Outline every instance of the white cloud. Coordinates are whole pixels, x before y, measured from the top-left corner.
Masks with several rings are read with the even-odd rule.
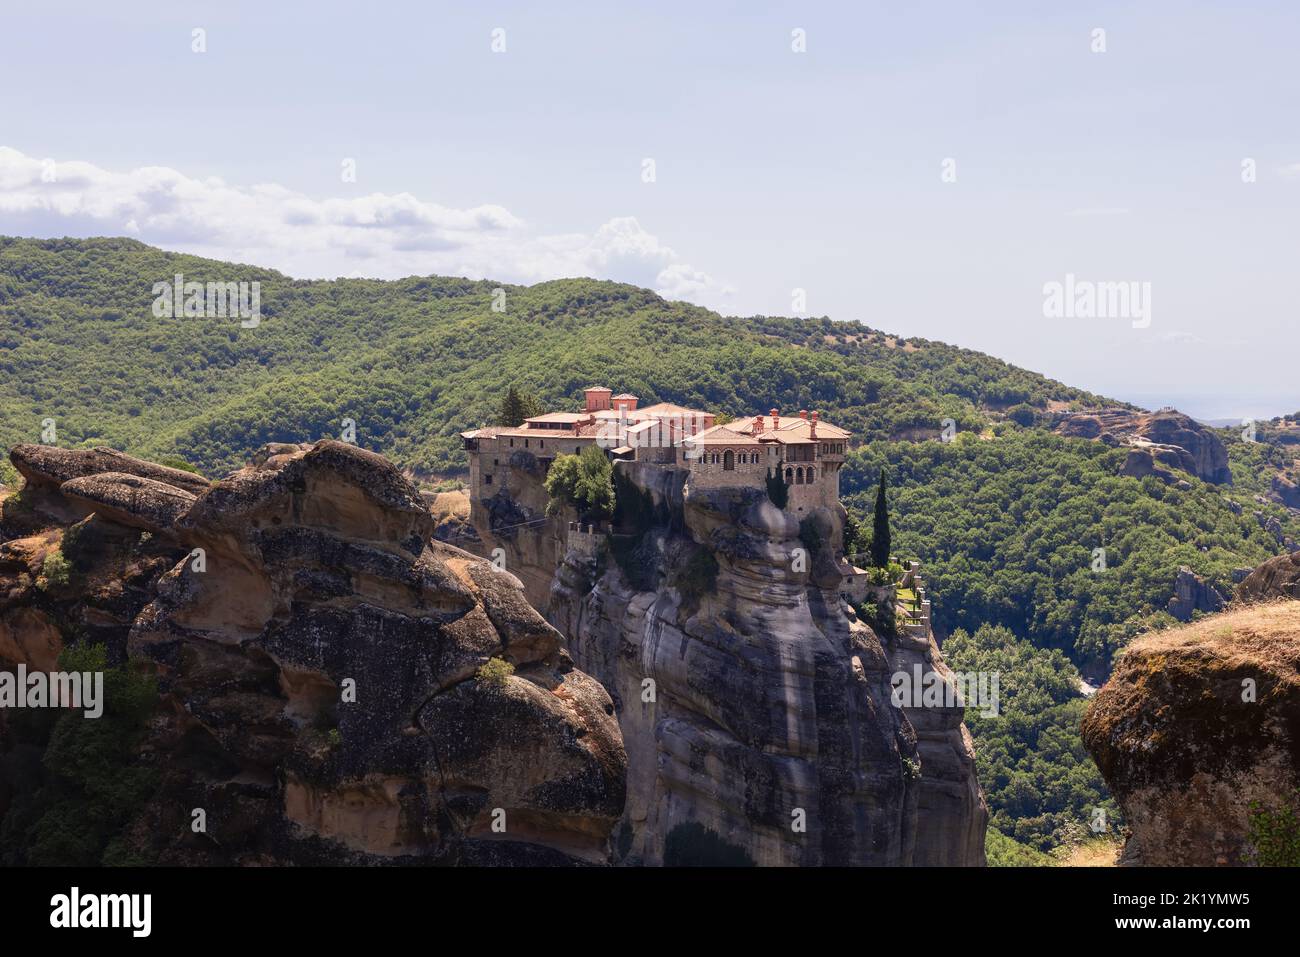
[[[653,288],[663,296],[719,306],[733,290],[685,262],[631,217],[613,218],[589,234],[541,234],[500,205],[458,209],[424,201],[404,192],[318,200],[276,184],[230,185],[219,178],[195,179],[166,167],[145,167],[118,174],[81,161],[51,162],[0,146],[0,209],[7,231],[32,236],[127,235],[164,248],[215,258],[272,267],[298,278],[370,277],[387,279],[432,274],[488,278],[521,284],[578,275],[617,280]]]

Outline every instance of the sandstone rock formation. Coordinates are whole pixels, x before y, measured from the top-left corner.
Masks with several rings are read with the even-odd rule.
[[[1300,551],[1285,555],[1277,556],[1262,563],[1247,575],[1238,585],[1235,596],[1238,601],[1245,603],[1254,603],[1279,599],[1300,599]]]
[[[131,824],[127,838],[134,851],[162,863],[245,863],[433,860],[448,863],[599,863],[609,859],[609,836],[623,809],[626,759],[611,699],[596,681],[574,668],[555,631],[526,603],[519,581],[464,551],[430,540],[434,522],[414,488],[382,457],[326,440],[311,446],[269,446],[247,467],[215,484],[102,449],[86,454],[24,445],[11,458],[30,484],[4,504],[0,533],[7,538],[52,515],[72,520],[0,544],[0,659],[48,668],[71,635],[106,643],[112,660],[145,663],[157,677],[161,698],[139,760],[159,773],[159,787]],[[50,552],[60,549],[73,565],[71,580],[59,585],[37,583]],[[189,824],[194,807],[206,811],[207,833],[194,834]]]
[[[1252,806],[1275,813],[1293,802],[1300,779],[1300,602],[1282,602],[1226,612],[1177,629],[1151,634],[1136,641],[1120,660],[1109,682],[1093,697],[1082,726],[1084,740],[1123,811],[1132,832],[1121,862],[1152,866],[1205,866],[1250,864],[1254,852],[1249,839]]]
[[[1279,474],[1273,477],[1271,485],[1272,494],[1276,500],[1292,509],[1300,509],[1300,484],[1287,476]]]
[[[1232,476],[1225,447],[1217,435],[1188,416],[1171,409],[1148,413],[1125,409],[1102,409],[1082,412],[1057,413],[1055,431],[1063,436],[1094,439],[1118,446],[1129,446],[1133,448],[1123,468],[1123,474],[1135,475],[1156,474],[1160,477],[1170,467],[1182,470],[1213,484],[1232,484]]]
[[[1166,610],[1177,620],[1183,622],[1191,622],[1194,612],[1215,612],[1221,610],[1228,601],[1217,589],[1185,566],[1179,568],[1174,585],[1174,594],[1168,601]]]
[[[621,533],[609,546],[603,536],[572,532],[551,592],[548,616],[566,636],[578,664],[604,682],[615,700],[629,758],[629,798],[618,848],[628,863],[675,863],[692,828],[711,830],[732,853],[762,865],[932,864],[982,865],[987,809],[975,778],[972,747],[958,708],[903,709],[891,701],[891,676],[919,664],[926,673],[942,667],[932,638],[883,640],[847,610],[839,594],[842,577],[831,556],[843,519],[821,508],[803,519],[778,509],[756,488],[692,490],[682,472],[623,462],[617,464]]]

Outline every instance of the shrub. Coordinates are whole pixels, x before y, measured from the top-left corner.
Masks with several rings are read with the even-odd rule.
[[[698,607],[699,600],[706,594],[715,590],[719,568],[716,558],[710,550],[701,547],[694,550],[689,560],[679,567],[672,582],[682,595],[685,604],[689,607]]]
[[[158,460],[158,464],[183,471],[198,474],[198,469],[181,457],[172,455],[174,456],[164,456]]]
[[[72,566],[59,549],[55,549],[46,555],[42,565],[42,569],[36,583],[41,590],[46,591],[67,586],[70,582]]]
[[[1035,866],[1040,867],[1055,866],[1056,860],[1049,855],[1018,842],[1002,833],[995,828],[989,826],[985,835],[985,850],[988,867],[1022,867]]]
[[[607,519],[614,515],[615,495],[612,480],[612,465],[602,450],[594,446],[586,446],[576,455],[561,455],[556,458],[545,478],[544,485],[550,499],[547,506],[547,514],[558,515],[566,504],[578,510],[580,519],[585,521]]]
[[[487,686],[496,689],[504,688],[508,678],[515,673],[514,665],[498,657],[493,657],[483,664],[477,671],[477,679]]]
[[[122,832],[157,784],[157,773],[138,763],[139,743],[158,698],[155,680],[128,667],[109,668],[106,646],[83,643],[65,649],[58,660],[60,670],[103,673],[103,715],[90,721],[77,711],[60,714],[51,729],[44,752],[41,778],[16,795],[0,826],[0,858],[4,863],[44,866],[85,866],[124,862],[143,863],[127,851]]]
[[[1276,811],[1265,810],[1258,802],[1251,802],[1248,838],[1254,860],[1260,867],[1300,867],[1300,825],[1295,806],[1286,806]],[[1300,804],[1300,789],[1294,794]]]
[[[1007,417],[1019,425],[1025,427],[1031,427],[1035,424],[1036,418],[1036,413],[1033,407],[1023,403],[1012,407],[1007,412]]]

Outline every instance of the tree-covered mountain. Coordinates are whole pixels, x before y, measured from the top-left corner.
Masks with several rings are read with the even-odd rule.
[[[574,404],[585,386],[603,382],[651,401],[673,401],[742,415],[756,410],[814,408],[869,441],[916,431],[937,435],[947,417],[964,430],[982,425],[986,411],[1019,405],[1093,404],[1097,397],[978,353],[823,319],[729,318],[628,285],[573,278],[524,287],[434,277],[385,280],[300,281],[263,269],[168,253],[128,239],[61,240],[0,239],[0,442],[35,441],[45,418],[55,418],[61,445],[105,444],[153,457],[179,455],[210,474],[236,467],[261,443],[338,436],[343,418],[355,420],[358,441],[423,474],[464,469],[456,432],[493,420],[511,383],[552,407]],[[242,329],[238,320],[155,318],[153,286],[178,274],[197,282],[260,281],[261,324]]]
[[[273,271],[169,253],[126,239],[44,241],[0,238],[0,445],[39,441],[49,419],[63,447],[108,445],[145,458],[182,460],[215,477],[239,466],[264,443],[339,437],[351,419],[357,441],[425,479],[464,471],[457,432],[498,419],[510,386],[551,408],[577,406],[583,386],[599,383],[638,394],[645,402],[670,401],[740,416],[771,408],[816,410],[856,434],[842,479],[843,498],[861,528],[869,528],[880,469],[888,475],[893,552],[924,561],[940,630],[965,629],[954,650],[970,662],[1001,661],[1027,689],[1036,670],[1056,675],[1050,715],[1031,715],[1038,699],[1026,690],[1008,720],[972,724],[978,742],[988,746],[983,765],[996,826],[1037,848],[1051,847],[1090,802],[1107,800],[1078,743],[1077,711],[1061,675],[1104,672],[1114,653],[1141,629],[1162,623],[1181,566],[1225,588],[1233,571],[1278,553],[1284,537],[1300,538],[1300,513],[1271,500],[1300,432],[1290,419],[1269,423],[1256,443],[1223,429],[1234,481],[1230,486],[1123,475],[1124,449],[1048,430],[1051,413],[1116,403],[972,351],[823,318],[727,317],[628,285],[573,278],[524,287],[448,278],[298,281]],[[238,319],[160,318],[153,313],[154,287],[179,275],[189,282],[260,282],[261,323],[245,328]],[[994,646],[1008,633],[1025,646],[1003,655]],[[954,441],[937,441],[947,419],[956,430]],[[1045,741],[1060,767],[1044,772]],[[1029,654],[1029,647],[1060,650],[1066,658]],[[1096,548],[1106,548],[1106,569],[1094,570]],[[3,462],[0,482],[16,479]]]

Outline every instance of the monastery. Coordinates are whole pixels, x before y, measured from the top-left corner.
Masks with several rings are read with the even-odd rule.
[[[507,484],[511,467],[519,467],[518,451],[531,454],[543,474],[558,455],[575,454],[591,444],[603,449],[611,459],[623,459],[690,471],[689,482],[698,487],[744,486],[764,487],[769,474],[780,474],[789,490],[788,510],[799,513],[821,506],[833,508],[839,500],[839,477],[851,433],[819,418],[817,411],[782,417],[777,409],[746,419],[717,425],[717,414],[664,402],[638,409],[638,397],[628,394],[615,395],[605,386],[584,389],[585,408],[578,412],[550,412],[529,418],[518,427],[487,427],[461,433],[470,466],[470,498],[481,503]]]

